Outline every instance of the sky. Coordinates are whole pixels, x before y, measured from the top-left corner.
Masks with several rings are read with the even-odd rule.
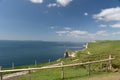
[[[71,41],[75,42],[97,40],[119,40],[120,38],[120,0],[0,0],[0,40],[34,40],[53,41]]]

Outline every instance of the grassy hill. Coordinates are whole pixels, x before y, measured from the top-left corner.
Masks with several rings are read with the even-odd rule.
[[[102,59],[109,58],[107,57],[111,54],[114,59],[115,57],[115,60],[113,62],[113,67],[118,68],[120,68],[120,63],[119,65],[120,61],[120,41],[119,40],[115,40],[113,41],[104,41],[90,42],[88,46],[88,48],[83,51],[80,51],[77,53],[79,58],[81,58],[81,60],[86,61],[91,60],[89,61],[94,60]],[[89,55],[87,54],[89,51],[90,54]],[[83,53],[83,55],[80,54]]]
[[[116,68],[120,68],[120,41],[118,40],[114,41],[102,41],[90,42],[89,41],[88,48],[81,51],[77,51],[76,53],[76,57],[72,58],[73,57],[67,58],[62,58],[57,61],[56,61],[49,63],[44,64],[46,65],[41,65],[43,66],[59,63],[62,61],[64,62],[64,64],[76,63],[80,62],[84,62],[97,60],[109,58],[107,57],[111,54],[115,59],[112,63],[113,63],[113,67]],[[65,80],[87,80],[88,76],[87,65],[85,66],[79,66],[75,67],[65,68]],[[32,80],[61,80],[61,69],[50,69],[46,70],[42,70],[32,73],[31,78],[32,76]],[[90,76],[96,76],[102,74],[102,75],[105,74],[105,75],[109,73],[111,73],[106,70],[102,70],[101,69],[101,64],[99,63],[98,63],[91,65],[91,67],[92,75]],[[18,80],[28,80],[28,76],[30,75],[24,75],[26,76],[22,76],[17,79]],[[103,69],[107,69],[106,68],[107,65],[103,67]],[[104,63],[102,64],[107,64],[105,63]],[[39,66],[40,65],[36,66],[39,67]],[[30,67],[35,67],[33,66],[32,66]]]

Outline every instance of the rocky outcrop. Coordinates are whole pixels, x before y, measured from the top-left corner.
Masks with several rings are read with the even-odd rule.
[[[64,57],[67,58],[70,56],[68,52],[67,51],[64,53]]]
[[[77,52],[73,52],[69,49],[66,49],[65,53],[64,54],[65,59],[66,58],[71,57],[75,57],[76,53]]]

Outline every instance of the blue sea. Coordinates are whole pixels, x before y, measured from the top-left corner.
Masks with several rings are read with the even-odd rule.
[[[53,61],[58,59],[59,58],[64,57],[64,53],[66,49],[67,48],[68,48],[74,51],[75,50],[79,50],[83,49],[83,44],[84,46],[85,42],[78,42],[80,43],[72,42],[53,42],[37,41],[8,41],[2,40],[4,41],[0,41],[0,66],[5,67],[11,67],[12,63],[16,64],[14,65],[16,66],[20,66],[25,65],[34,64],[35,59],[38,62],[36,63],[41,63],[48,62],[49,60]]]

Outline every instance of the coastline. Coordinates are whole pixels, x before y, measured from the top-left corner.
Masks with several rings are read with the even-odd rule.
[[[0,49],[1,53],[0,56],[4,56],[0,58],[2,59],[1,60],[0,62],[2,67],[7,68],[11,67],[13,62],[15,66],[18,66],[31,65],[35,63],[35,61],[36,59],[36,62],[42,64],[40,63],[44,63],[51,61],[55,61],[60,58],[63,58],[63,53],[64,55],[65,50],[67,47],[74,51],[81,50],[83,49],[83,44],[84,46],[85,42],[40,42],[42,41],[38,42],[34,41],[35,42],[31,41],[26,42],[22,41],[0,41]],[[5,58],[3,57],[6,56]],[[16,58],[13,58],[14,57]],[[8,62],[9,61],[11,62]]]
[[[68,54],[64,53],[64,58],[67,54],[69,57],[76,57],[76,54],[78,51],[83,51],[88,48],[88,44],[89,44],[89,42],[87,42],[83,45],[83,49],[82,50],[76,50],[71,52],[71,53],[69,51]],[[67,49],[66,50],[67,50]],[[72,54],[71,54],[72,53]]]

